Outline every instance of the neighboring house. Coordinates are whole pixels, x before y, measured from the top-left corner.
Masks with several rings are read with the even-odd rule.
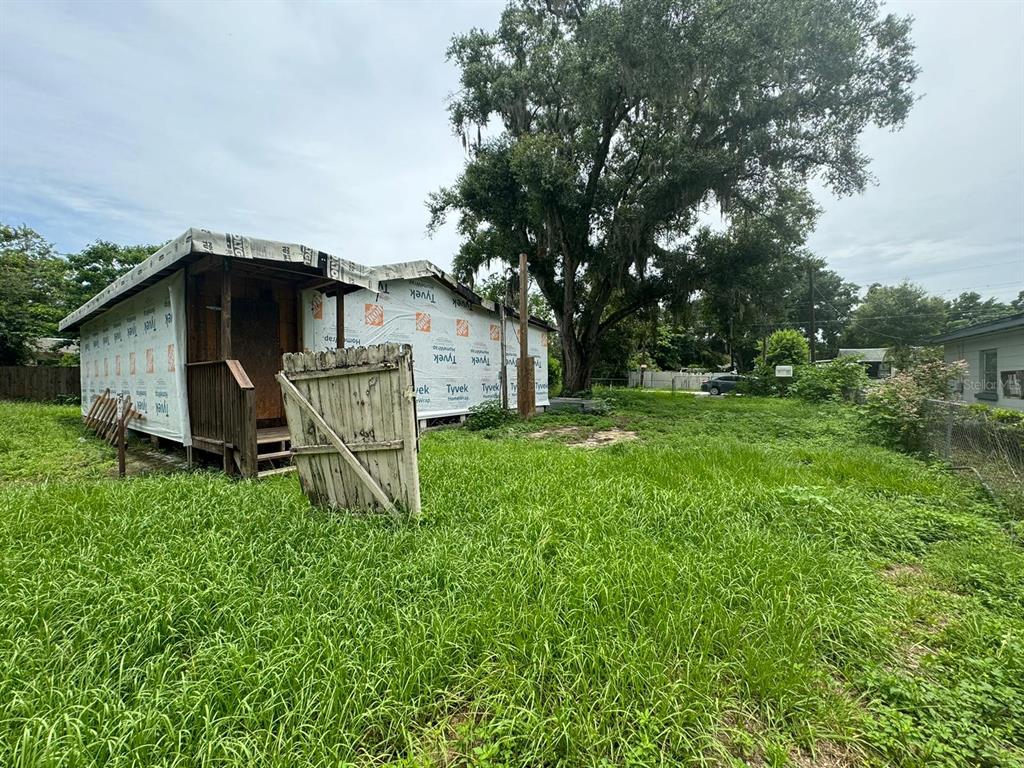
[[[72,339],[41,337],[34,340],[31,345],[32,351],[32,363],[37,364],[48,364],[59,363],[65,355],[76,355],[80,352],[78,343]]]
[[[885,348],[839,348],[837,357],[857,357],[864,363],[868,377],[872,379],[888,378],[893,372],[892,366],[888,359],[889,350]]]
[[[1024,312],[1007,317],[963,328],[928,339],[926,343],[944,346],[946,362],[965,361],[968,368],[958,394],[963,401],[985,403],[993,406],[1024,411]]]

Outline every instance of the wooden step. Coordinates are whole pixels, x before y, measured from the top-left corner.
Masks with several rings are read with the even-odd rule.
[[[286,458],[290,458],[292,454],[291,450],[285,450],[268,453],[263,453],[257,454],[257,459],[260,461],[273,460]]]
[[[288,466],[260,471],[256,474],[258,478],[262,478],[276,475],[285,474],[296,471],[296,467],[292,465],[293,466]]]
[[[287,427],[284,426],[280,427],[273,427],[257,429],[257,445],[273,443],[286,442],[290,441],[290,433]]]

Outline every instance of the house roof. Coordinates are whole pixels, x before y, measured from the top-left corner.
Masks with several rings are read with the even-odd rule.
[[[311,268],[334,280],[376,290],[376,282],[372,277],[370,268],[350,262],[309,246],[255,238],[229,233],[220,233],[205,229],[189,228],[183,234],[169,242],[140,264],[104,288],[95,296],[64,318],[59,325],[61,331],[77,329],[80,325],[120,301],[178,270],[185,264],[207,255],[213,255],[264,262],[287,263]]]
[[[885,362],[888,348],[841,348],[837,351],[839,357],[855,356],[860,358],[864,362]]]
[[[378,290],[380,282],[397,279],[412,279],[428,277],[438,280],[468,301],[497,312],[497,305],[483,298],[429,261],[421,260],[371,267],[358,264],[308,246],[189,227],[183,234],[169,242],[140,264],[104,288],[95,296],[60,321],[60,331],[74,330],[112,306],[180,269],[186,264],[208,255],[213,255],[264,262],[286,263],[315,270],[329,279],[374,291]],[[530,322],[551,330],[556,330],[542,319],[530,316]],[[509,315],[518,316],[514,309],[509,308]]]
[[[943,344],[951,341],[1021,328],[1024,328],[1024,312],[994,320],[972,325],[923,340],[927,344]]]

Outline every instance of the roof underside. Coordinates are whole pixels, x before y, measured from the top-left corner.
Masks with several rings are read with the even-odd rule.
[[[377,292],[380,282],[401,279],[434,278],[470,302],[497,313],[498,305],[484,298],[429,261],[421,260],[370,267],[364,266],[303,245],[253,238],[235,234],[214,232],[204,229],[190,228],[130,271],[107,286],[91,299],[62,320],[59,327],[61,331],[74,330],[112,306],[177,271],[187,264],[209,255],[271,263],[294,265],[299,270],[306,269],[337,282]],[[540,318],[530,316],[531,323],[553,330],[552,326]],[[510,316],[518,316],[514,309],[507,308]]]

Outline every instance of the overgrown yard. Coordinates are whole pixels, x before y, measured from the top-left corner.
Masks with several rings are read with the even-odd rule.
[[[209,472],[119,480],[108,477],[112,454],[74,426],[74,409],[3,404],[0,419],[0,765],[392,765],[399,766],[654,765],[1020,765],[1024,757],[1024,554],[1008,516],[967,481],[869,443],[851,409],[786,401],[619,393],[610,416],[545,417],[488,434],[454,430],[429,433],[422,442],[423,521],[418,526],[310,509],[292,477],[242,484]],[[636,433],[635,439],[580,447],[568,444],[611,427]]]

